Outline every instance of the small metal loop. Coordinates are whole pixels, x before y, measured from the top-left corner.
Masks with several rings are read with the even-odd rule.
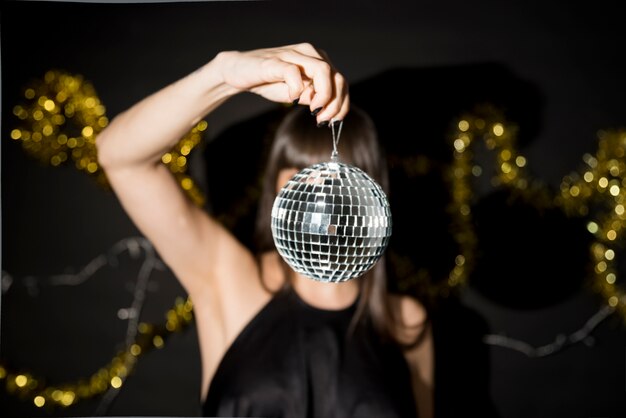
[[[331,156],[331,160],[335,161],[338,160],[338,152],[337,148],[340,138],[342,128],[343,124],[343,120],[335,121],[337,120],[331,119],[330,125],[331,129],[333,144],[333,150]],[[339,124],[337,132],[335,132],[335,124],[337,123]]]

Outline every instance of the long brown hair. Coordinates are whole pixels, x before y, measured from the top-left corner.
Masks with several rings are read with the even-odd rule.
[[[307,108],[301,106],[288,112],[278,127],[266,161],[261,195],[257,215],[255,236],[258,254],[276,250],[271,232],[271,212],[276,193],[277,179],[280,171],[285,168],[301,169],[316,163],[330,160],[332,149],[332,138],[328,128],[315,127],[315,121],[309,113]],[[388,171],[384,152],[379,143],[374,123],[367,113],[353,104],[344,121],[338,146],[339,157],[341,161],[358,167],[367,173],[388,193]],[[384,254],[372,269],[367,272],[359,279],[361,294],[353,322],[355,325],[368,314],[378,332],[385,337],[392,337],[395,324],[388,296],[385,260]],[[292,286],[287,276],[285,286]],[[284,263],[285,269],[290,268]]]

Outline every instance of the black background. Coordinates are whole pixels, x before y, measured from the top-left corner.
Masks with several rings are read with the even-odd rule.
[[[444,164],[452,157],[446,136],[450,121],[479,102],[490,101],[505,111],[507,118],[520,126],[519,149],[527,158],[530,172],[548,188],[557,188],[564,175],[581,168],[583,153],[595,153],[597,130],[626,127],[624,23],[616,2],[530,2],[517,0],[506,2],[277,2],[211,2],[125,5],[42,2],[2,2],[2,268],[14,282],[2,298],[1,359],[13,370],[28,370],[56,384],[88,376],[110,360],[124,338],[125,322],[117,318],[117,309],[128,306],[137,265],[131,261],[98,273],[81,287],[44,287],[37,296],[29,295],[23,283],[28,276],[41,277],[78,270],[121,239],[139,235],[112,194],[72,167],[46,168],[24,153],[8,134],[16,122],[11,113],[25,85],[54,67],[82,75],[94,84],[110,118],[152,92],[201,66],[221,50],[248,49],[307,41],[325,50],[351,83],[353,101],[372,113],[389,155],[423,155]],[[432,307],[436,335],[437,409],[440,416],[497,415],[504,417],[619,417],[626,411],[626,335],[621,318],[614,314],[595,330],[593,345],[578,344],[547,357],[531,359],[518,352],[481,343],[483,334],[505,334],[539,347],[580,328],[603,304],[586,285],[586,243],[583,219],[566,219],[558,213],[541,216],[523,204],[512,204],[500,193],[484,193],[476,204],[475,213],[483,257],[466,290]],[[209,116],[205,143],[195,151],[189,168],[210,198],[208,209],[227,214],[253,176],[266,127],[283,109],[250,95],[240,95]],[[195,332],[192,327],[168,340],[165,349],[147,352],[107,412],[111,415],[191,416],[198,414],[199,363]],[[451,247],[444,207],[448,194],[438,172],[408,181],[399,169],[392,167],[392,202],[396,226],[395,247],[413,256],[438,276],[448,270]],[[159,323],[176,297],[185,293],[168,271],[155,276],[142,319]],[[93,415],[98,401],[87,401],[66,410],[39,410],[0,390],[0,415]],[[235,231],[245,240],[247,222],[244,218]]]

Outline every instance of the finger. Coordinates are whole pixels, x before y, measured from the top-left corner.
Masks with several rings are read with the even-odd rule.
[[[310,105],[311,110],[324,107],[329,102],[333,95],[332,68],[330,64],[325,61],[299,53],[293,50],[287,50],[280,53],[279,57],[284,61],[298,65],[303,73],[313,82],[315,93]]]
[[[296,99],[299,99],[301,95],[304,90],[305,86],[302,79],[302,75],[300,69],[295,65],[287,65],[284,70],[284,80],[288,87],[289,95],[289,100],[290,102]]]
[[[286,83],[282,82],[278,82],[274,83],[266,83],[249,89],[250,92],[254,93],[273,101],[279,102],[288,103],[289,98],[289,89]]]
[[[300,97],[299,104],[306,105],[310,105],[310,104],[313,99],[315,92],[312,84],[311,81],[304,81],[305,87],[303,91],[300,95]]]
[[[291,102],[296,99],[299,98],[305,86],[302,78],[302,74],[299,67],[294,64],[286,62],[276,58],[269,58],[264,64],[268,70],[266,74],[265,81],[270,83],[283,82],[287,85],[287,102]]]
[[[326,51],[321,49],[318,50],[318,51],[321,58],[330,64],[333,70],[333,72],[337,72],[337,70],[333,63],[331,61]]]
[[[318,53],[321,57],[323,59],[328,62],[332,65],[332,64],[328,55],[326,51],[321,49],[320,49],[316,51],[318,52]]]
[[[349,94],[346,94],[345,98],[342,104],[342,106],[340,110],[337,114],[335,118],[335,120],[339,121],[340,120],[344,120],[350,109],[350,105]]]
[[[348,112],[350,107],[347,84],[344,77],[338,73],[331,61],[328,54],[325,50],[317,48],[308,43],[294,45],[295,49],[302,53],[316,57],[320,57],[331,65],[335,80],[334,96],[330,103],[331,108],[320,113],[317,118],[318,122],[328,122],[331,120],[343,120],[345,116]],[[333,118],[327,115],[334,113],[332,111],[338,107],[338,111]],[[337,94],[338,90],[341,94]],[[325,108],[329,108],[328,104]]]
[[[295,50],[304,55],[319,59],[324,59],[328,62],[328,57],[323,55],[319,49],[315,48],[312,44],[308,43],[301,43],[299,44],[295,44],[290,46],[290,48]]]
[[[334,80],[334,95],[330,102],[317,114],[317,119],[318,123],[323,122],[327,122],[333,119],[343,119],[340,115],[345,100],[347,100],[348,88],[347,84],[343,76],[339,73],[335,73],[333,78]]]

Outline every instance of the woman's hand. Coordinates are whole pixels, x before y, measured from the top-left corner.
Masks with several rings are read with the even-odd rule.
[[[242,52],[230,51],[219,53],[213,61],[224,83],[238,91],[249,91],[275,102],[291,103],[297,100],[301,104],[309,105],[311,112],[315,114],[318,122],[342,120],[349,111],[349,100],[348,87],[344,78],[334,67],[324,52],[318,50],[307,43]]]

